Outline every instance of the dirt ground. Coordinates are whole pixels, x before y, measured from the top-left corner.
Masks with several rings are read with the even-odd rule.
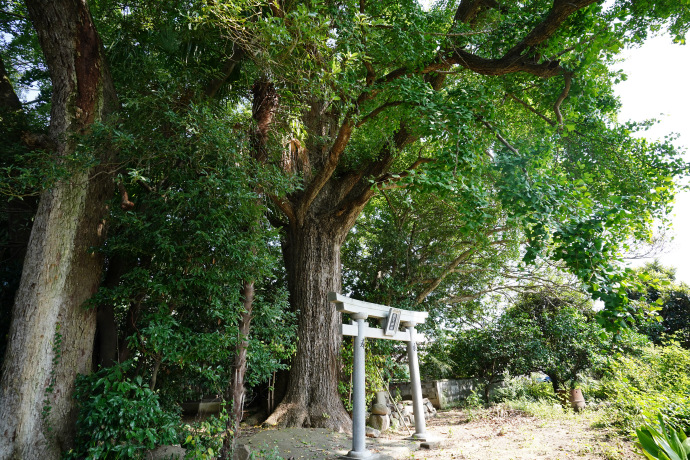
[[[406,440],[407,433],[404,428],[398,431],[388,431],[377,439],[367,439],[367,447],[379,460],[428,460],[451,459],[480,460],[553,460],[575,459],[592,460],[596,459],[623,460],[640,458],[635,452],[631,443],[623,440],[615,434],[591,427],[592,417],[586,413],[539,418],[533,417],[519,411],[497,406],[491,409],[467,411],[457,410],[439,411],[438,416],[427,421],[428,433],[436,443],[431,449],[421,448],[420,443]],[[252,452],[258,453],[262,450],[265,455],[254,455],[258,458],[277,459],[276,454],[285,459],[304,460],[330,460],[346,454],[351,448],[351,438],[348,434],[330,432],[322,429],[305,429],[261,430],[256,429],[247,431],[239,443],[248,445]]]

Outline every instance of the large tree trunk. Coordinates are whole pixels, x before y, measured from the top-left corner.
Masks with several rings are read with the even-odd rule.
[[[304,122],[309,131],[304,153],[298,149],[288,152],[293,155],[282,166],[291,165],[303,175],[306,183],[303,189],[292,194],[285,200],[273,200],[289,220],[284,226],[283,255],[287,272],[291,306],[298,314],[298,338],[296,354],[291,367],[286,394],[266,423],[281,426],[321,427],[341,431],[351,431],[352,422],[340,400],[337,388],[341,369],[340,355],[342,339],[340,332],[341,316],[327,298],[329,291],[341,292],[342,279],[340,253],[342,244],[364,206],[374,193],[368,178],[378,177],[389,164],[391,158],[387,149],[378,160],[363,171],[330,177],[335,171],[334,151],[343,151],[351,133],[351,123],[347,121],[340,125],[338,113],[331,112],[324,101],[312,101],[309,111],[304,114]],[[323,143],[325,138],[336,139],[330,148]]]
[[[342,339],[339,328],[341,316],[327,299],[328,291],[341,292],[341,273],[340,250],[349,227],[342,222],[316,218],[309,216],[301,227],[292,226],[286,229],[286,239],[284,245],[284,253],[288,277],[291,304],[299,313],[297,352],[291,367],[287,394],[266,423],[283,426],[324,427],[339,431],[351,431],[351,422],[338,395],[337,387],[340,373],[340,350]]]
[[[104,204],[112,187],[108,175],[92,170],[77,170],[70,179],[59,182],[42,194],[30,239],[19,289],[15,301],[0,395],[0,459],[60,458],[60,452],[70,446],[76,413],[72,396],[76,374],[90,372],[96,319],[95,311],[84,309],[84,303],[99,287],[102,265],[101,258],[88,249],[100,245],[103,235]],[[93,122],[101,120],[115,105],[114,91],[102,56],[102,47],[85,2],[81,0],[26,0],[29,13],[39,38],[52,79],[53,91],[50,134],[61,157],[70,154],[75,148],[74,134],[84,133]]]

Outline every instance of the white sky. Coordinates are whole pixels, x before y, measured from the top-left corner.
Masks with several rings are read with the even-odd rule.
[[[681,135],[675,144],[686,149],[685,160],[690,161],[690,58],[690,45],[675,45],[667,35],[648,40],[641,48],[628,50],[625,54],[626,58],[620,66],[628,76],[628,80],[617,85],[616,92],[621,98],[623,106],[619,121],[632,120],[639,121],[650,118],[658,118],[661,122],[646,133],[646,138],[659,139],[670,133],[674,132]],[[673,239],[667,246],[667,250],[657,258],[664,264],[677,268],[677,279],[690,284],[690,192],[684,192],[677,197],[673,217]]]

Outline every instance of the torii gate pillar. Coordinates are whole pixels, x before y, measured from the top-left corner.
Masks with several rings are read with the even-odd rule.
[[[410,335],[410,339],[407,343],[407,348],[409,364],[409,369],[412,389],[413,405],[413,410],[415,422],[415,432],[410,439],[426,441],[427,439],[425,419],[422,400],[423,400],[417,352],[416,333],[415,327],[416,323],[412,321],[405,321],[403,324]]]
[[[358,334],[355,338],[353,346],[353,449],[347,453],[347,457],[352,458],[359,459],[371,457],[371,452],[366,449],[365,440],[366,433],[365,406],[365,333],[366,323],[363,321],[369,316],[365,313],[356,313],[351,316],[357,323]]]

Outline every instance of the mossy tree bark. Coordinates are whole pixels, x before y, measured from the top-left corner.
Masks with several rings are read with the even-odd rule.
[[[297,352],[290,371],[287,393],[267,423],[283,426],[323,427],[341,431],[351,431],[351,421],[340,400],[337,388],[340,374],[340,350],[342,339],[339,331],[340,315],[327,299],[328,291],[340,292],[342,279],[341,272],[340,249],[349,228],[333,222],[328,225],[324,221],[310,216],[301,226],[288,229],[285,236],[284,251],[290,289],[290,302],[300,313],[298,332]]]
[[[96,311],[84,309],[84,303],[97,289],[101,279],[102,259],[88,249],[100,244],[104,235],[105,202],[111,192],[112,182],[102,166],[97,168],[82,168],[43,192],[31,234],[20,285],[15,300],[0,394],[0,459],[57,458],[70,446],[76,413],[72,396],[76,374],[91,371]],[[53,86],[50,132],[58,159],[72,154],[77,146],[73,136],[85,133],[93,123],[104,119],[116,106],[115,94],[103,56],[102,47],[85,0],[27,0],[26,4],[49,69]]]

